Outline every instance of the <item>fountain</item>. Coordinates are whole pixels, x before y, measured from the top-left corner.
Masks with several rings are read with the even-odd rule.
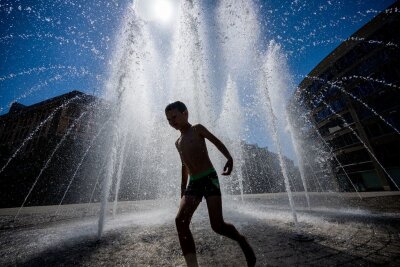
[[[314,125],[302,99],[297,98],[297,111],[316,137],[313,144],[305,142],[286,105],[295,83],[289,64],[291,56],[308,45],[294,51],[282,44],[292,44],[296,39],[273,38],[264,32],[270,26],[260,18],[264,3],[244,0],[208,1],[137,0],[127,4],[119,26],[113,50],[109,55],[93,44],[88,35],[86,41],[72,39],[80,33],[72,33],[68,38],[53,34],[7,35],[0,38],[0,42],[12,39],[49,39],[59,41],[61,45],[74,44],[98,60],[107,61],[107,77],[97,79],[105,82],[102,96],[107,103],[107,119],[102,118],[97,122],[94,132],[76,158],[71,177],[60,185],[55,206],[42,211],[53,236],[47,242],[37,241],[42,251],[36,250],[22,262],[33,264],[35,255],[49,256],[57,243],[66,241],[67,247],[55,254],[68,254],[77,242],[81,248],[114,246],[121,240],[120,233],[136,243],[152,245],[149,251],[138,249],[132,255],[157,255],[155,259],[168,258],[163,264],[179,264],[178,256],[166,256],[164,250],[179,254],[173,240],[167,233],[175,233],[171,222],[178,206],[180,178],[180,160],[174,144],[178,135],[165,120],[164,107],[171,102],[179,99],[188,106],[190,123],[202,123],[224,142],[233,155],[235,168],[231,177],[220,177],[228,217],[236,220],[244,231],[249,224],[249,235],[256,240],[272,234],[272,244],[288,240],[296,250],[325,251],[321,236],[329,236],[328,240],[337,240],[335,228],[352,235],[339,237],[357,247],[356,242],[369,234],[365,222],[371,222],[373,231],[384,233],[379,224],[386,219],[390,239],[399,229],[393,224],[399,218],[394,202],[389,205],[396,212],[380,212],[359,209],[363,205],[376,207],[358,189],[335,154],[333,149]],[[361,99],[344,88],[342,82],[353,79],[361,79],[397,89],[399,85],[375,78],[353,75],[332,83],[310,75],[304,78],[326,83],[326,90],[319,90],[319,101],[349,128],[379,165],[398,190],[397,182],[355,130],[351,128],[345,118],[323,99],[330,88],[334,87],[361,104],[398,134],[398,127]],[[32,75],[40,75],[49,72],[51,77],[14,96],[14,101],[25,99],[48,85],[66,78],[98,77],[84,66],[80,68],[66,64],[30,68],[11,74],[0,76],[0,83]],[[14,216],[11,225],[3,228],[23,227],[29,219],[29,199],[65,140],[76,134],[73,130],[88,112],[76,117],[47,158]],[[61,104],[34,128],[1,167],[0,174],[7,170],[23,149],[45,125],[53,120],[55,115],[81,97],[76,97]],[[263,168],[256,176],[264,176],[275,161],[277,177],[267,177],[268,190],[274,194],[250,194],[253,189],[248,187],[249,169]],[[335,162],[342,170],[355,192],[356,196],[343,197],[336,193],[330,161]],[[79,186],[78,177],[85,172],[90,173],[85,200],[71,205],[67,197],[74,185]],[[250,142],[267,142],[272,160],[268,162],[246,156]],[[352,37],[336,38],[318,41],[313,46],[331,43],[335,40],[364,41],[371,45],[381,45],[388,49],[398,49],[398,44]],[[207,217],[202,203],[193,226],[201,233],[201,240],[209,240],[210,233],[203,226]],[[224,159],[212,145],[208,144],[211,159],[218,172],[224,167]],[[206,253],[224,245],[211,240],[209,247],[200,242],[199,252]],[[96,168],[85,168],[85,162],[90,155],[98,158]],[[23,244],[22,234],[16,233],[11,243]],[[121,264],[142,263],[127,255],[131,262],[121,260]],[[12,100],[0,106],[0,112],[12,105]],[[291,13],[299,7],[293,1],[288,9]],[[306,146],[312,146],[314,154],[306,154]],[[314,241],[301,247],[296,241]],[[290,166],[291,158],[297,163],[298,167]],[[267,257],[258,250],[264,264]],[[93,102],[96,109],[105,103]],[[304,258],[299,264],[307,265],[308,259]],[[223,264],[210,261],[210,265]],[[59,70],[64,74],[52,74]],[[263,245],[265,251],[273,251]],[[46,235],[40,230],[38,236]],[[24,233],[32,234],[28,228]],[[261,148],[254,144],[254,150]]]
[[[229,75],[228,78],[225,94],[224,92],[222,110],[217,123],[219,129],[218,136],[225,136],[229,139],[223,140],[224,143],[228,144],[231,149],[233,157],[236,161],[235,162],[235,169],[228,182],[231,188],[229,191],[232,195],[236,191],[240,190],[241,199],[243,202],[243,181],[242,166],[243,160],[241,142],[242,139],[241,134],[241,130],[243,127],[243,115],[238,112],[238,107],[240,110],[240,103],[236,84],[232,81]],[[222,165],[223,163],[219,164]]]

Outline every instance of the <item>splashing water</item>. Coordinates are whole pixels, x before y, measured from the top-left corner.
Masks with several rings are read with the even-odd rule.
[[[121,28],[119,47],[115,52],[106,91],[106,95],[117,103],[118,108],[114,115],[114,133],[110,141],[110,148],[107,152],[110,156],[103,186],[102,200],[98,233],[100,237],[104,227],[110,192],[115,178],[114,190],[117,195],[129,172],[130,182],[142,197],[148,192],[155,191],[155,196],[163,198],[176,195],[179,175],[179,159],[174,147],[174,133],[165,120],[162,107],[173,101],[180,100],[188,106],[190,122],[203,124],[223,140],[229,146],[235,161],[235,169],[233,178],[222,181],[223,188],[230,188],[227,193],[239,192],[243,200],[243,160],[241,144],[244,137],[242,129],[249,128],[248,119],[255,120],[254,116],[248,116],[247,108],[241,103],[253,104],[253,114],[263,114],[263,106],[256,106],[259,96],[258,86],[262,77],[260,56],[264,53],[260,45],[260,32],[257,14],[253,5],[247,1],[226,1],[218,3],[215,13],[219,14],[214,22],[205,13],[208,7],[195,2],[183,1],[179,8],[171,37],[164,40],[162,48],[156,41],[160,37],[156,26],[151,23],[145,23],[132,10]],[[290,195],[289,179],[279,142],[277,123],[273,121],[274,126],[272,130],[279,153],[287,191]],[[222,167],[223,160],[217,151],[209,146],[211,160]],[[286,69],[273,67],[269,72],[278,78]],[[274,105],[283,105],[283,101],[274,96]],[[217,44],[210,33],[210,28],[217,33]],[[113,209],[116,213],[118,197],[114,196]],[[276,46],[272,43],[268,48],[270,55]],[[216,52],[220,55],[216,59],[209,56]],[[293,208],[294,220],[298,222]],[[267,119],[261,122],[266,127]],[[129,159],[131,164],[122,162]],[[277,60],[271,57],[270,61]]]

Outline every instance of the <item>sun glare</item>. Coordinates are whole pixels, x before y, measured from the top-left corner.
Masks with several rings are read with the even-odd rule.
[[[173,11],[172,5],[171,1],[167,0],[155,0],[154,6],[153,6],[155,17],[161,21],[162,22],[166,23],[170,21],[172,17]]]
[[[142,19],[146,21],[157,21],[165,24],[170,22],[173,16],[174,12],[174,0],[135,0],[134,3],[134,9],[137,15]]]

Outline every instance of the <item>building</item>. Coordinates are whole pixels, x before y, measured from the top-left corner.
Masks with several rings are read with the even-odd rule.
[[[0,207],[20,206],[37,178],[39,178],[34,190],[26,205],[33,205],[54,204],[60,201],[59,189],[67,186],[69,179],[73,174],[78,164],[77,160],[81,157],[98,130],[100,124],[104,123],[108,109],[106,104],[92,96],[76,91],[71,92],[30,106],[25,106],[19,103],[13,103],[8,113],[0,116],[0,164],[1,168],[0,179]],[[98,160],[94,158],[85,160],[85,165],[81,169],[82,173]],[[85,175],[80,174],[81,179],[90,180],[89,174]],[[79,190],[73,192],[81,192],[88,189],[81,186]],[[67,196],[66,202],[73,198],[73,196]]]
[[[302,134],[304,144],[311,144],[320,139],[319,148],[323,148],[324,153],[328,153],[332,171],[337,179],[342,190],[358,190],[362,191],[383,190],[397,190],[400,183],[400,49],[400,26],[399,1],[370,21],[340,45],[311,71],[307,77],[301,82],[289,106],[292,116],[291,121]],[[305,153],[312,154],[311,148],[306,146]]]
[[[24,206],[51,205],[75,203],[99,202],[104,179],[108,174],[111,147],[113,143],[110,137],[115,129],[112,125],[113,120],[109,120],[111,114],[109,105],[94,97],[77,91],[74,91],[30,106],[14,103],[7,114],[0,116],[0,207],[19,207],[30,193]],[[116,147],[119,160],[126,160],[126,164],[121,165],[121,185],[118,197],[122,200],[152,199],[160,197],[160,192],[168,191],[172,193],[177,192],[172,184],[160,191],[158,187],[160,175],[159,169],[153,167],[153,161],[161,161],[163,157],[149,159],[150,154],[145,153],[150,147],[155,148],[160,145],[156,139],[146,147],[141,146],[140,141],[129,135],[124,145],[130,149],[121,154],[121,147]],[[243,161],[241,172],[245,193],[285,192],[284,182],[277,154],[255,145],[242,143]],[[293,191],[302,191],[299,173],[292,160],[284,158],[291,179]],[[238,174],[234,172],[224,187],[228,194],[240,194]],[[113,183],[109,199],[115,198],[115,183]]]
[[[72,92],[29,106],[25,106],[15,101],[10,108],[9,113],[0,116],[0,144],[9,148],[14,148],[23,142],[27,138],[29,133],[33,132],[38,127],[37,133],[33,136],[34,142],[30,142],[30,146],[26,147],[24,151],[30,151],[27,148],[34,146],[42,138],[46,139],[63,136],[66,133],[68,126],[82,114],[90,109],[90,103],[96,102],[94,97],[77,91]],[[92,128],[94,111],[92,110],[82,121],[80,120],[78,124],[74,129],[75,133],[74,136],[80,135],[81,139],[87,137]]]
[[[243,163],[241,170],[242,170],[244,193],[250,194],[259,193],[263,193],[286,192],[284,179],[280,165],[279,158],[277,154],[268,150],[267,147],[259,147],[258,145],[242,143],[243,155]],[[285,157],[284,156],[285,163],[291,184],[292,191],[303,191],[303,188],[298,168],[295,166],[293,161]]]

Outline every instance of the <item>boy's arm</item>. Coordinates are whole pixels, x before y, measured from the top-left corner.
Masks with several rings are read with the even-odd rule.
[[[186,167],[182,162],[182,170],[181,174],[182,172],[181,193],[181,198],[182,198],[186,189],[187,182],[188,178],[188,172]]]
[[[189,174],[188,173],[186,166],[185,166],[180,153],[179,150],[177,141],[175,144],[177,149],[180,156],[181,161],[182,165],[181,168],[181,198],[182,198],[186,188],[188,177]]]
[[[230,175],[231,172],[233,168],[233,159],[225,145],[215,136],[210,132],[202,125],[198,124],[196,127],[200,135],[207,139],[217,147],[217,148],[227,159],[228,160],[224,168],[224,173],[223,171],[222,175]]]

